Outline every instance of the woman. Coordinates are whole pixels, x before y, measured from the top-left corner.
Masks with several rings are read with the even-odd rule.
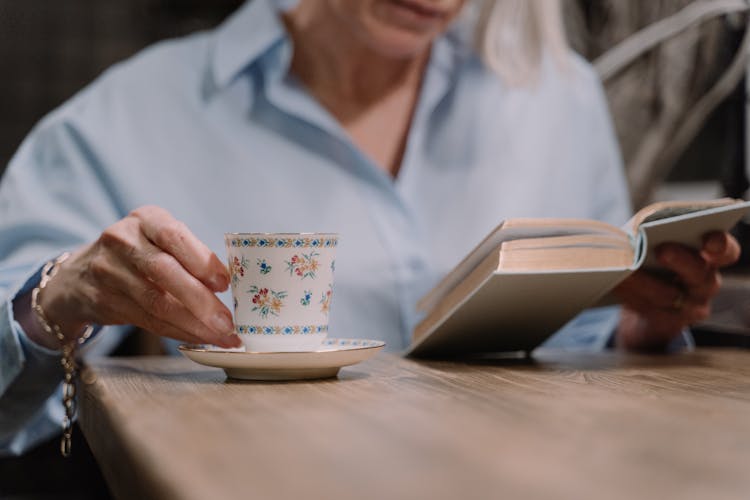
[[[222,253],[222,232],[335,231],[341,234],[331,324],[332,336],[382,338],[395,350],[405,346],[416,319],[412,306],[472,245],[501,219],[513,216],[562,216],[595,218],[622,224],[629,214],[626,190],[603,95],[592,69],[564,49],[559,13],[551,1],[504,1],[465,6],[463,0],[306,0],[284,12],[269,0],[252,0],[215,31],[157,45],[108,72],[37,126],[13,159],[0,188],[0,282],[5,296],[0,322],[3,368],[0,378],[0,445],[6,453],[19,453],[59,429],[51,396],[59,385],[59,341],[40,327],[40,317],[29,307],[41,265],[68,249],[73,251],[37,298],[46,319],[69,340],[80,336],[88,324],[107,325],[81,350],[86,357],[110,351],[130,324],[179,341],[212,343],[225,347],[239,346],[227,307],[215,294],[226,289],[230,278],[216,253]],[[737,259],[738,245],[727,234],[713,235],[700,255],[675,246],[662,249],[662,262],[681,276],[681,283],[667,284],[638,272],[618,289],[625,306],[616,339],[630,348],[664,346],[688,324],[704,316],[718,285],[718,267]],[[603,346],[618,317],[606,313],[594,330],[568,331],[559,343]],[[477,15],[482,61],[461,28]]]

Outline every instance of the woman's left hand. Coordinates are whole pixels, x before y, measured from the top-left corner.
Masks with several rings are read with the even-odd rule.
[[[615,343],[620,347],[635,350],[662,350],[689,325],[706,319],[710,315],[711,301],[720,288],[721,278],[719,269],[736,262],[740,254],[740,246],[736,239],[726,232],[716,232],[706,235],[702,249],[698,251],[678,244],[663,244],[657,248],[657,258],[661,265],[675,274],[675,279],[670,283],[646,271],[638,270],[616,287],[615,293],[623,305],[622,314]]]

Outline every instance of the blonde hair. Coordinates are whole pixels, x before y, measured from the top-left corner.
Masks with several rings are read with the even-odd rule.
[[[467,5],[476,17],[475,34],[475,46],[485,64],[494,71],[509,85],[522,85],[533,83],[537,78],[543,63],[549,58],[563,68],[568,64],[569,50],[563,23],[560,0],[474,0],[474,4]]]

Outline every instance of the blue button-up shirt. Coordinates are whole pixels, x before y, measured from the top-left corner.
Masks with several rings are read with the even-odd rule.
[[[566,69],[546,62],[536,83],[519,89],[504,85],[453,32],[435,41],[399,173],[395,180],[358,149],[337,121],[288,73],[293,47],[272,0],[252,0],[214,31],[158,44],[112,68],[43,121],[30,134],[12,160],[0,186],[0,449],[15,454],[60,430],[58,355],[32,343],[13,316],[12,299],[35,284],[42,261],[96,238],[102,230],[142,204],[155,204],[166,208],[223,258],[223,232],[335,232],[340,233],[330,336],[383,339],[393,351],[406,347],[416,320],[415,302],[499,221],[513,216],[594,218],[620,224],[629,214],[625,183],[602,89],[592,69],[575,56]],[[611,331],[612,315],[589,315],[551,340],[559,345],[601,347]],[[105,354],[119,342],[124,327],[106,327],[82,351],[87,357]]]

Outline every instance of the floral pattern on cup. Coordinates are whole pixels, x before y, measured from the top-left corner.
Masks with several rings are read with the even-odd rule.
[[[237,299],[234,312],[235,331],[239,334],[247,350],[261,352],[315,351],[326,336],[331,296],[326,291],[332,288],[335,252],[338,242],[338,236],[331,233],[224,233],[230,273],[236,269],[236,282],[232,282],[232,297]],[[233,267],[236,256],[238,265]]]
[[[257,311],[262,318],[266,318],[270,314],[277,317],[279,313],[284,305],[283,301],[287,296],[287,292],[270,290],[267,288],[260,288],[254,285],[247,292],[253,295],[250,300],[253,305],[252,312]]]
[[[272,266],[267,263],[265,259],[257,259],[257,264],[261,275],[266,275],[271,272],[272,268]]]
[[[338,237],[276,237],[270,236],[266,237],[233,238],[228,240],[231,247],[251,247],[267,248],[271,247],[278,248],[335,248],[338,244]]]
[[[236,328],[237,333],[241,334],[256,335],[309,335],[325,333],[329,330],[327,325],[272,325],[238,325]]]
[[[245,272],[248,268],[249,264],[245,257],[239,258],[235,256],[230,263],[230,267],[232,283],[236,286],[242,276],[244,278]]]
[[[287,269],[291,275],[296,275],[303,279],[308,277],[315,279],[316,275],[315,274],[319,267],[319,262],[317,258],[320,255],[314,251],[307,254],[293,255],[289,261],[285,261],[287,265]]]
[[[330,310],[330,304],[332,296],[332,287],[333,286],[329,285],[328,290],[322,293],[320,302],[321,306],[321,311],[327,315]]]

